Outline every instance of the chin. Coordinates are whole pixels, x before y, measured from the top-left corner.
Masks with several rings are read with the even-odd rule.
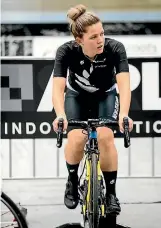
[[[97,50],[97,54],[99,54],[103,53],[103,48],[99,50]]]

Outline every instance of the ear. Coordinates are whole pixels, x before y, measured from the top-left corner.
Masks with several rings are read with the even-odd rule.
[[[79,37],[78,38],[77,36],[76,41],[81,47],[83,44],[83,39]]]

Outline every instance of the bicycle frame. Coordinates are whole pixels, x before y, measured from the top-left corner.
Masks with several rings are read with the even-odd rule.
[[[68,123],[69,126],[80,126],[85,130],[88,132],[88,140],[86,144],[85,155],[86,155],[83,169],[82,173],[79,178],[79,189],[84,200],[80,199],[80,200],[82,207],[82,213],[86,221],[87,215],[95,214],[94,215],[93,219],[94,218],[96,223],[94,224],[98,224],[97,223],[98,216],[106,216],[105,213],[104,193],[103,189],[104,189],[103,181],[103,177],[101,173],[101,171],[99,159],[99,154],[97,138],[97,132],[96,128],[102,126],[114,126],[118,127],[119,126],[118,121],[114,120],[104,119],[88,119],[87,121],[73,120],[69,120]],[[129,126],[128,117],[123,118],[124,132],[124,147],[127,148],[130,146],[130,141]],[[61,118],[60,117],[58,125],[57,138],[57,146],[59,149],[62,145],[63,133],[63,121],[65,121]],[[85,166],[86,168],[86,173],[83,185],[80,185],[80,180],[84,172],[84,171]],[[92,202],[92,207],[94,207],[93,211],[91,212],[90,208],[91,204],[91,195],[89,194],[92,194],[92,197],[99,200],[99,201],[98,205],[94,199]],[[97,184],[99,189],[96,188]],[[93,181],[93,177],[94,179],[96,181]],[[92,181],[91,183],[91,179],[92,177]],[[99,209],[99,213],[98,215],[98,211]],[[93,161],[94,163],[90,162]],[[91,172],[92,169],[92,174]]]
[[[91,162],[91,154],[93,153],[97,154],[97,158],[98,160],[97,165],[98,181],[101,181],[101,170],[99,158],[99,154],[97,138],[97,132],[95,127],[92,127],[92,129],[88,131],[88,140],[86,144],[86,148],[85,152],[86,158],[85,157],[86,172],[86,176],[85,178],[88,184],[87,190],[88,189],[86,200],[86,204],[83,205],[83,212],[84,216],[86,213],[86,209],[88,202],[89,204],[90,198],[90,188],[91,188],[90,184],[90,180],[91,172],[90,174]],[[105,212],[105,208],[104,205],[101,205],[102,216],[104,216]]]

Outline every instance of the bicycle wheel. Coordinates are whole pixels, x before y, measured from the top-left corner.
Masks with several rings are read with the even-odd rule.
[[[98,228],[99,224],[99,213],[98,196],[99,196],[98,189],[98,176],[97,163],[98,165],[97,159],[97,155],[94,153],[92,153],[91,160],[91,168],[90,185],[90,191],[89,214],[89,224],[90,228]]]
[[[16,205],[3,191],[1,194],[1,200],[2,202],[8,209],[13,215],[15,220],[14,222],[12,221],[10,226],[8,225],[6,225],[2,226],[2,225],[1,223],[1,227],[10,227],[25,228],[29,228],[28,227],[26,220],[23,215],[19,208]]]

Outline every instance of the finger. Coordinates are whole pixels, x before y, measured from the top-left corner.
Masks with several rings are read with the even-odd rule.
[[[57,132],[57,129],[55,125],[54,127],[54,131]]]
[[[53,124],[53,129],[55,132],[55,123],[53,121],[52,126]]]
[[[129,131],[132,131],[133,127],[133,123],[134,122],[130,121],[129,126]]]
[[[124,129],[122,128],[120,128],[120,132],[123,133],[124,133]]]
[[[66,121],[64,124],[64,129],[62,130],[66,131],[67,129],[67,127],[68,125]]]
[[[120,132],[123,133],[124,131],[123,124],[121,122],[119,125],[120,129]]]
[[[54,125],[54,131],[57,131],[58,129],[58,124],[55,120]]]

